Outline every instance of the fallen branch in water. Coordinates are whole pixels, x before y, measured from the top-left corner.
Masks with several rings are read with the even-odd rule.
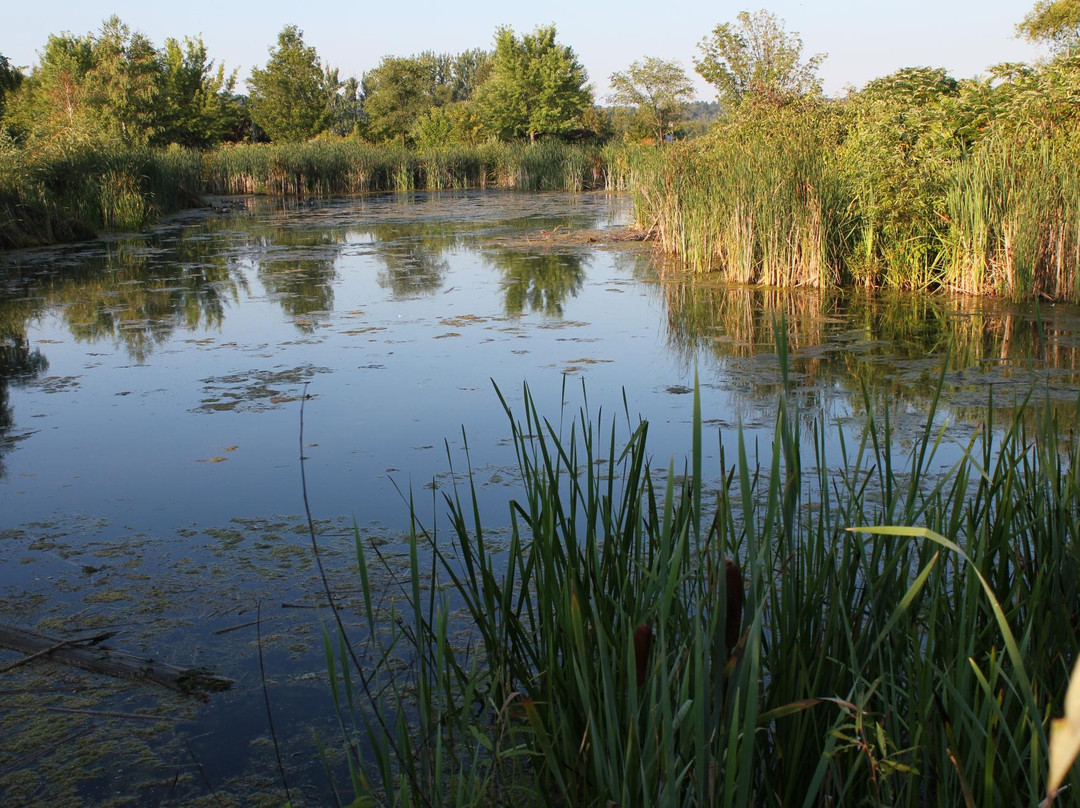
[[[11,649],[30,656],[9,666],[5,670],[35,659],[45,658],[94,672],[122,678],[152,682],[180,692],[199,695],[228,689],[234,683],[231,679],[210,673],[202,668],[182,668],[152,659],[130,654],[101,643],[108,635],[96,635],[92,637],[64,640],[0,623],[0,647]]]

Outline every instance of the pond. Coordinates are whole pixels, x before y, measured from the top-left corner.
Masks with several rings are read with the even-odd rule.
[[[208,666],[238,683],[204,702],[53,665],[23,664],[0,677],[0,801],[182,804],[214,795],[273,806],[284,802],[267,727],[260,654],[286,769],[310,804],[325,802],[328,794],[312,731],[335,743],[321,636],[320,584],[313,569],[301,474],[333,584],[346,603],[358,591],[350,566],[355,524],[364,542],[395,553],[408,524],[410,491],[433,523],[444,510],[438,498],[469,455],[486,520],[505,525],[516,478],[509,424],[495,387],[519,417],[524,383],[553,424],[575,417],[581,408],[626,422],[646,417],[654,465],[682,462],[689,444],[695,377],[712,448],[733,447],[738,428],[767,448],[782,389],[774,326],[782,321],[790,346],[790,397],[809,418],[858,432],[868,406],[890,415],[901,450],[922,426],[940,383],[944,398],[936,416],[954,456],[983,419],[989,390],[1001,409],[1029,393],[1075,414],[1080,311],[1074,307],[930,297],[725,288],[688,276],[621,232],[630,219],[629,199],[605,194],[523,194],[475,191],[306,201],[235,199],[170,219],[148,232],[66,247],[0,254],[0,622],[71,638],[110,629],[119,648],[184,666]],[[20,657],[0,650],[0,670]]]

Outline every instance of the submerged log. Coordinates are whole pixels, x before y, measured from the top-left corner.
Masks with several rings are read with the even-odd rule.
[[[149,658],[141,657],[118,650],[103,643],[112,633],[66,640],[0,623],[0,646],[30,655],[16,665],[38,658],[45,658],[94,672],[122,678],[152,682],[182,693],[201,694],[228,689],[234,682],[229,678],[213,674],[201,667],[183,668]]]

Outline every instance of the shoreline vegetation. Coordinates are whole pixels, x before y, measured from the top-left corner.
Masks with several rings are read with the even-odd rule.
[[[979,77],[959,80],[940,68],[906,67],[835,98],[825,97],[817,72],[824,55],[803,56],[801,39],[770,12],[740,12],[734,22],[719,24],[699,45],[694,69],[718,91],[715,105],[692,104],[693,88],[679,63],[648,57],[611,76],[610,107],[599,106],[574,50],[559,42],[553,25],[522,34],[499,27],[490,50],[386,58],[361,78],[340,79],[292,24],[283,28],[264,68],[254,68],[246,96],[236,92],[235,77],[209,59],[201,38],[169,39],[161,49],[113,16],[96,33],[51,35],[34,69],[14,67],[0,54],[0,249],[82,239],[96,232],[134,230],[207,194],[323,195],[466,188],[577,191],[603,189],[632,193],[637,225],[690,268],[735,283],[768,287],[879,288],[1080,302],[1080,28],[1074,0],[1042,0],[1017,27],[1018,34],[1050,46],[1053,56],[1037,64],[997,63]]]
[[[647,424],[622,413],[594,418],[587,407],[549,419],[538,413],[526,387],[520,412],[507,409],[524,490],[510,505],[511,532],[487,533],[467,460],[444,497],[449,527],[430,530],[414,509],[408,566],[378,560],[357,530],[357,563],[365,606],[363,630],[328,632],[325,649],[355,803],[383,805],[1034,805],[1057,788],[1073,757],[1046,780],[1046,762],[1059,754],[1048,720],[1060,714],[1076,644],[1080,489],[1075,464],[1077,433],[1033,402],[999,424],[988,406],[985,422],[955,460],[945,461],[932,405],[923,431],[903,454],[896,453],[887,411],[870,413],[859,435],[809,417],[791,402],[784,342],[778,344],[784,382],[773,441],[754,450],[740,436],[735,457],[721,457],[722,482],[717,491],[702,488],[703,425],[696,391],[691,448],[685,467],[650,469]],[[398,580],[393,602],[367,581],[376,573]],[[364,660],[387,660],[373,670]]]

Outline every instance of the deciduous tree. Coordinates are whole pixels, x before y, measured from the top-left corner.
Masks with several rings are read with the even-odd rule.
[[[796,32],[787,32],[783,21],[767,11],[762,10],[751,14],[745,11],[738,13],[736,24],[726,23],[719,25],[698,45],[703,57],[694,60],[696,71],[707,81],[716,87],[718,100],[730,110],[751,95],[803,95],[821,91],[817,70],[826,55],[818,54],[802,61],[802,40]]]
[[[406,145],[408,134],[420,117],[436,103],[434,92],[437,84],[433,61],[427,63],[416,57],[384,57],[377,67],[365,75],[363,80],[364,110],[367,117],[370,135],[380,140],[399,139],[402,145]]]
[[[314,47],[307,46],[303,39],[303,33],[296,25],[288,25],[279,33],[277,46],[270,49],[270,57],[264,69],[255,68],[248,82],[250,93],[249,103],[252,119],[273,141],[292,142],[306,140],[322,132],[333,119],[334,101],[339,85],[337,73],[322,64]]]
[[[161,143],[173,143],[196,148],[205,148],[224,141],[235,129],[243,112],[233,97],[236,75],[236,70],[226,76],[224,65],[214,66],[213,61],[208,60],[205,46],[201,38],[185,37],[182,44],[173,38],[167,39],[161,54],[161,89],[158,112],[162,127],[155,140]]]
[[[1080,0],[1040,0],[1017,27],[1018,33],[1033,42],[1046,42],[1059,51],[1071,51],[1080,47]]]
[[[663,142],[666,132],[678,117],[685,104],[694,98],[694,90],[684,70],[678,63],[646,56],[642,62],[634,61],[626,71],[612,74],[610,82],[613,91],[609,98],[614,104],[635,107],[637,116],[659,142]]]
[[[161,85],[161,65],[158,58],[158,53],[149,39],[139,32],[133,32],[115,15],[104,22],[100,36],[93,42],[92,53],[93,66],[86,76],[87,101],[91,104],[103,131],[129,144],[146,145],[159,129],[157,111]]]
[[[582,116],[591,105],[591,89],[586,85],[587,75],[572,49],[557,42],[555,26],[546,26],[518,38],[510,28],[504,27],[497,30],[490,76],[478,92],[485,120],[493,133],[504,139],[527,137],[532,143],[541,135],[563,133],[580,125]]]
[[[2,117],[5,109],[5,101],[6,97],[18,89],[23,79],[23,75],[19,69],[11,64],[8,58],[0,54],[0,117]]]

